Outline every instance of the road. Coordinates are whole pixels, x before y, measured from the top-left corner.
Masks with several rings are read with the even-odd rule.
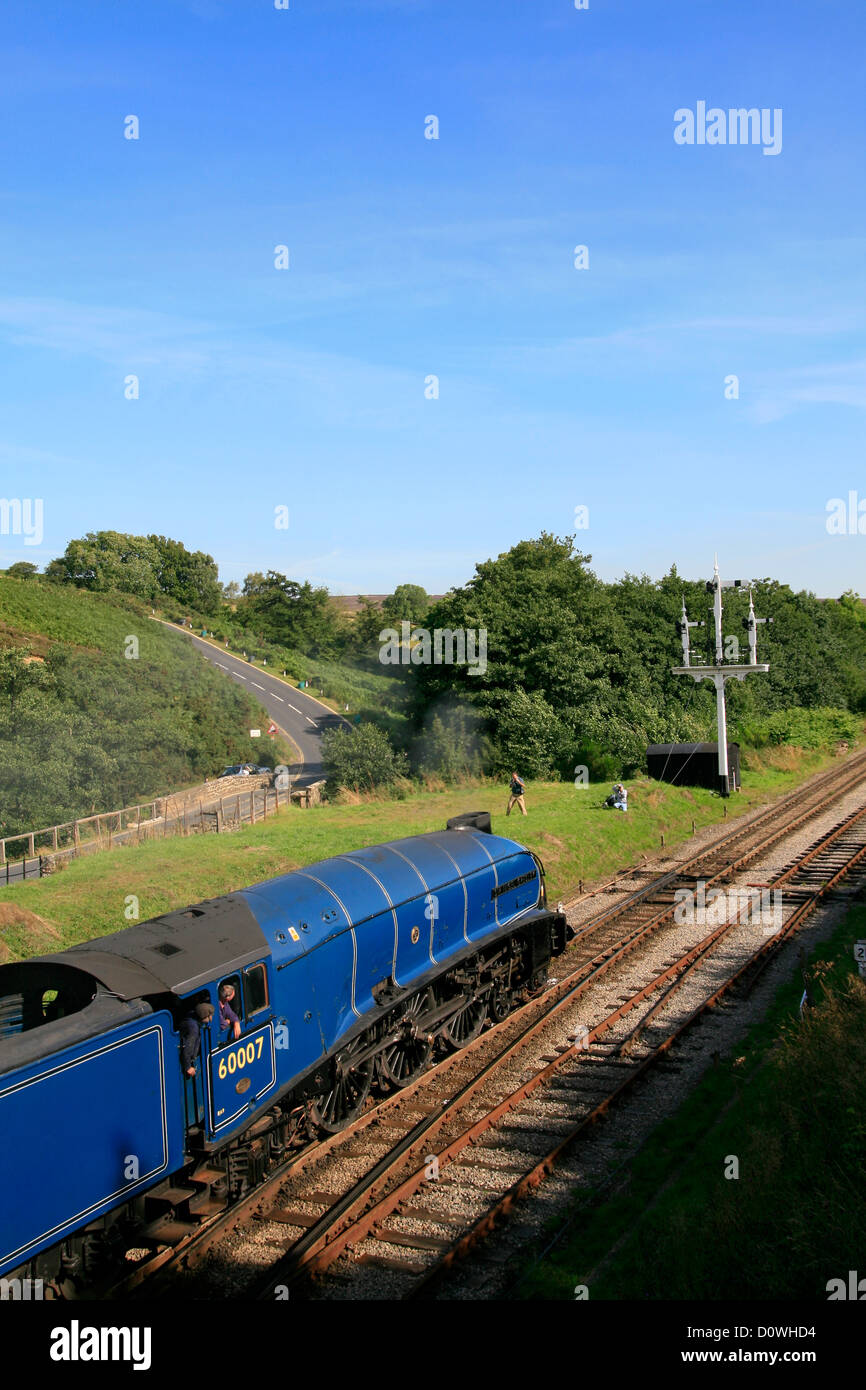
[[[325,775],[322,762],[321,737],[326,729],[342,726],[351,727],[341,716],[334,713],[314,698],[243,660],[198,637],[193,633],[172,623],[164,624],[190,639],[205,658],[248,691],[267,712],[280,730],[286,733],[301,752],[303,762],[290,765],[293,787],[303,786],[321,779]],[[266,729],[262,729],[262,738],[266,738]]]

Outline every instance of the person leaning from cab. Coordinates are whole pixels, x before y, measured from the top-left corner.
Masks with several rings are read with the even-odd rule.
[[[201,1027],[209,1025],[214,1013],[213,1005],[209,1002],[199,1002],[182,1018],[179,1027],[181,1042],[181,1066],[186,1076],[195,1077],[195,1061],[200,1052],[201,1042]]]
[[[235,996],[235,987],[227,982],[219,986],[219,1027],[221,1035],[230,1030],[235,1040],[241,1036],[241,1026],[239,1018],[232,1007],[232,1002]]]

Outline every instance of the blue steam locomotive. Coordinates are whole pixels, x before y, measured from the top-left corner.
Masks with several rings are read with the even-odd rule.
[[[171,1222],[191,1221],[237,1199],[291,1148],[319,1132],[337,1132],[358,1116],[374,1086],[380,1092],[407,1085],[429,1065],[437,1049],[458,1049],[511,1010],[518,996],[543,984],[551,956],[564,950],[568,931],[563,915],[547,910],[542,864],[529,849],[492,833],[486,812],[449,820],[447,829],[355,851],[58,953],[0,967],[0,1275],[41,1279],[60,1295],[94,1286],[131,1245],[172,1243]],[[231,991],[240,1026],[220,1031],[219,999]],[[202,1001],[216,1006],[211,1022],[187,1022]]]

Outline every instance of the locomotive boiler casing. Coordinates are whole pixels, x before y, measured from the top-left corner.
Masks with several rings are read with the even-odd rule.
[[[267,1111],[278,1120],[325,1088],[337,1054],[361,1034],[369,1036],[418,991],[519,931],[525,979],[534,978],[565,944],[565,919],[546,909],[541,864],[525,846],[481,830],[473,824],[355,850],[187,909],[169,913],[56,954],[0,967],[0,1275],[28,1266],[34,1255],[126,1208],[142,1194],[175,1193],[179,1175],[232,1146]],[[242,1036],[220,1034],[217,1022],[202,1028],[193,1079],[181,1073],[180,1022],[197,1001],[209,1000],[217,1011],[219,986],[229,980],[236,986]]]

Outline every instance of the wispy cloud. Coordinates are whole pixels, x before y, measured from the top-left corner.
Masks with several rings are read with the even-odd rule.
[[[188,345],[193,339],[214,332],[214,326],[147,310],[108,308],[54,299],[8,298],[0,300],[0,329],[11,343],[47,348],[74,355],[87,355],[115,364],[132,360],[148,364],[158,363],[192,367],[201,366],[207,359],[201,348]]]
[[[755,400],[750,409],[751,416],[759,423],[772,423],[806,406],[830,404],[866,409],[866,360],[858,361],[793,368],[787,371],[763,375],[755,382]]]

